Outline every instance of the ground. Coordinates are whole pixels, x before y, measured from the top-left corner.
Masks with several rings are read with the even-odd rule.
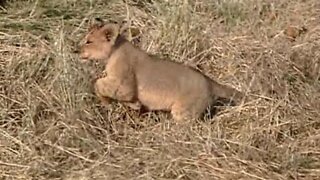
[[[205,0],[190,1],[184,0],[112,0],[108,1],[98,0],[85,1],[67,0],[27,0],[13,1],[1,1],[0,16],[0,179],[89,179],[263,179],[282,180],[320,179],[320,15],[320,1],[316,0],[221,0],[217,1]],[[187,121],[181,124],[175,123],[169,114],[161,112],[149,112],[141,114],[115,102],[108,108],[102,107],[93,92],[92,87],[93,72],[100,71],[94,63],[81,63],[78,55],[75,50],[88,28],[90,21],[96,17],[109,21],[124,23],[130,28],[126,33],[129,40],[149,53],[192,66],[221,83],[227,84],[247,94],[245,102],[237,106],[218,107],[215,116],[196,121]]]

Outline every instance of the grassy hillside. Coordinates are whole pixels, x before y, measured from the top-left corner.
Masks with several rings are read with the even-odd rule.
[[[8,0],[0,10],[0,179],[79,179],[83,180],[96,179],[232,179],[283,180],[320,179],[320,0],[220,0],[216,1],[208,0],[123,0],[93,0],[87,1],[65,0]],[[90,20],[97,17],[107,21],[125,22],[131,29],[127,33],[130,39],[130,32],[135,32],[131,41],[147,52],[195,67],[217,81],[229,85],[250,95],[246,102],[238,106],[230,107],[217,107],[217,114],[211,118],[207,117],[202,121],[189,121],[182,124],[176,124],[168,113],[152,112],[141,114],[115,102],[109,109],[101,107],[92,90],[93,72],[100,72],[99,66],[93,63],[81,63],[78,56],[74,51],[86,32]]]

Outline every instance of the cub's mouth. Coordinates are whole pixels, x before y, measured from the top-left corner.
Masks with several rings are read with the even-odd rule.
[[[80,56],[80,58],[84,60],[88,60],[89,58],[89,54],[84,52],[79,52]]]

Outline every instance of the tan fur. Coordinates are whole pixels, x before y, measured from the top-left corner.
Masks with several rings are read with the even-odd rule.
[[[145,52],[137,48],[119,34],[119,26],[116,24],[106,24],[104,25],[96,25],[92,27],[86,37],[86,43],[81,48],[81,58],[85,59],[104,60],[106,61],[105,77],[98,79],[95,84],[95,92],[104,104],[108,104],[112,98],[113,99],[124,102],[135,109],[139,109],[142,105],[150,110],[165,110],[170,111],[174,119],[179,120],[194,118],[199,118],[208,106],[213,103],[215,97],[230,98],[234,97],[237,101],[242,98],[242,94],[233,88],[222,85],[214,81],[190,67],[170,61],[158,59],[150,56]]]

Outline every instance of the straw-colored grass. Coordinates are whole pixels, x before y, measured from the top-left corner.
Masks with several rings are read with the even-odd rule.
[[[8,0],[0,10],[0,179],[82,179],[220,179],[281,179],[285,180],[320,179],[320,4],[320,0],[286,0],[282,1],[268,0],[217,0],[188,0],[112,0],[108,1],[98,0],[83,1],[69,0]],[[239,106],[229,107],[219,107],[216,116],[200,121],[191,121],[181,124],[176,124],[168,113],[158,112],[151,112],[140,114],[119,103],[114,103],[110,109],[102,108],[92,90],[92,71],[99,71],[93,63],[81,64],[77,54],[73,52],[88,28],[88,21],[97,17],[109,21],[125,22],[138,33],[137,39],[132,39],[135,44],[146,51],[197,68],[214,79],[249,94],[247,101]],[[308,29],[293,39],[286,36],[285,30],[291,27]]]

